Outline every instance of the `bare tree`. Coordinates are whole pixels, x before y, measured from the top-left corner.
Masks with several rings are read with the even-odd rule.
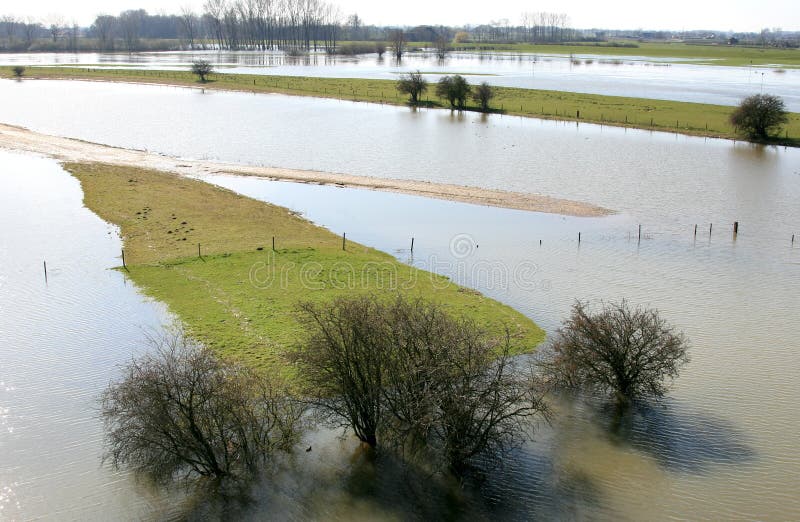
[[[489,105],[491,100],[494,96],[494,90],[487,82],[483,82],[476,87],[472,95],[473,101],[477,103],[480,106],[481,110],[485,112],[489,110]]]
[[[573,307],[571,317],[565,321],[545,353],[542,363],[545,375],[556,385],[613,394],[619,404],[623,405],[639,398],[663,396],[667,389],[667,381],[677,377],[681,366],[688,362],[688,342],[682,333],[676,331],[662,319],[657,311],[638,307],[633,309],[624,301],[619,304],[603,304],[596,313],[592,313],[586,304],[578,302]]]
[[[492,457],[490,461],[498,462],[505,453],[533,434],[532,416],[546,415],[546,409],[530,375],[520,366],[515,366],[507,337],[500,341],[492,340],[470,320],[451,316],[439,305],[419,298],[409,300],[400,297],[382,306],[381,315],[384,326],[382,338],[386,344],[385,352],[383,386],[388,422],[388,440],[404,451],[409,447],[426,461],[459,475],[465,473],[473,459],[479,455]]]
[[[256,470],[261,463],[276,451],[290,451],[298,438],[302,408],[287,396],[282,386],[240,365],[218,359],[208,350],[178,332],[152,339],[150,353],[133,360],[124,367],[121,380],[111,384],[102,396],[101,414],[106,427],[107,459],[117,468],[128,467],[162,481],[180,477],[201,476],[219,478],[247,476]]]
[[[381,58],[382,58],[386,51],[386,46],[385,42],[376,42],[375,47],[375,51],[380,59]]]
[[[450,49],[450,44],[449,40],[444,32],[441,32],[438,36],[435,42],[433,42],[433,46],[435,50],[437,58],[440,60],[444,60],[446,59]]]
[[[135,52],[138,48],[143,16],[146,14],[143,10],[129,10],[121,13],[118,18],[119,26],[125,45],[127,52]]]
[[[415,104],[419,103],[420,97],[427,89],[427,83],[420,71],[419,71],[405,75],[401,75],[397,83],[396,87],[399,92],[409,95],[409,99],[410,103]]]
[[[98,15],[95,20],[91,28],[98,40],[98,45],[101,51],[113,51],[114,47],[114,32],[117,25],[117,21],[116,17],[109,15]]]
[[[26,48],[29,49],[32,45],[37,32],[41,29],[41,25],[32,18],[28,18],[26,22],[22,24],[23,34],[25,42]]]
[[[367,298],[337,299],[329,307],[322,307],[307,303],[300,306],[308,327],[312,332],[310,340],[298,353],[298,359],[303,368],[303,374],[310,386],[309,392],[330,420],[351,428],[360,441],[372,447],[377,447],[379,431],[383,425],[385,412],[383,401],[383,379],[386,355],[381,337],[382,332],[379,319],[382,309],[377,301]]]
[[[13,46],[14,37],[17,27],[22,22],[15,17],[10,15],[7,15],[0,17],[0,23],[4,26],[6,34],[7,42],[7,48],[11,49]]]
[[[508,345],[490,341],[471,321],[451,317],[438,305],[422,299],[408,300],[399,296],[392,300],[381,300],[373,295],[339,300],[328,306],[304,304],[302,310],[312,334],[309,342],[299,349],[297,356],[311,398],[327,415],[328,420],[352,429],[360,440],[372,447],[380,446],[393,449],[405,456],[422,456],[428,464],[462,475],[477,455],[500,456],[532,433],[531,417],[545,410],[527,374],[514,367]]]
[[[80,34],[80,28],[77,22],[73,21],[71,25],[67,29],[68,38],[68,42],[69,48],[71,52],[78,52],[78,41]]]
[[[46,24],[51,37],[53,43],[56,43],[59,38],[61,37],[65,23],[64,22],[64,18],[60,15],[54,14],[48,16]]]
[[[199,26],[199,19],[195,13],[188,7],[183,7],[181,11],[180,22],[183,35],[188,45],[189,49],[194,49]]]
[[[398,61],[402,59],[403,54],[405,53],[406,47],[406,41],[405,32],[401,29],[392,30],[389,36],[389,40],[392,51],[393,54]]]

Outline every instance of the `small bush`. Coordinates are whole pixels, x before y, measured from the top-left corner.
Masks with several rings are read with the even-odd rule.
[[[25,71],[25,67],[21,66],[15,66],[11,69],[15,77],[19,79],[20,77],[21,79]]]
[[[443,76],[436,85],[436,93],[437,96],[448,100],[452,108],[456,108],[463,110],[466,106],[466,100],[470,92],[471,88],[466,79],[460,75],[454,75],[452,76]]]
[[[409,95],[409,99],[410,103],[415,104],[419,103],[420,97],[427,89],[428,84],[419,70],[417,72],[406,75],[402,75],[398,81],[396,87],[399,92]]]
[[[785,109],[785,104],[781,98],[773,95],[765,94],[759,94],[745,98],[730,116],[730,122],[737,128],[752,138],[759,139],[766,139],[772,134],[780,130],[781,126],[788,122],[788,113]]]
[[[213,66],[209,61],[201,59],[192,61],[191,69],[192,73],[199,77],[200,82],[204,83],[207,81],[207,77],[213,72]]]
[[[487,82],[483,82],[478,86],[477,86],[472,96],[474,101],[480,106],[481,110],[485,112],[489,110],[489,105],[495,94],[493,89]]]

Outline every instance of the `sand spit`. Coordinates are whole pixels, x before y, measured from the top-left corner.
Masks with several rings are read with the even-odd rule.
[[[224,174],[253,176],[276,180],[339,186],[394,192],[496,207],[583,217],[597,217],[612,214],[611,210],[587,203],[538,195],[423,181],[406,180],[313,171],[241,165],[217,162],[181,159],[145,151],[119,148],[73,139],[47,135],[10,125],[0,124],[0,148],[36,153],[67,162],[97,162],[140,167],[186,175],[201,176],[209,174]]]

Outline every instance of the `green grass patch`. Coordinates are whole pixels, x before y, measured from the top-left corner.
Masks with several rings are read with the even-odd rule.
[[[99,164],[70,163],[64,167],[82,183],[85,205],[105,220],[120,226],[126,254],[127,275],[148,295],[166,304],[182,321],[190,334],[219,352],[258,367],[292,373],[291,367],[286,365],[284,355],[305,338],[306,333],[298,321],[297,306],[301,301],[326,302],[338,296],[372,293],[420,296],[439,302],[452,313],[469,317],[495,337],[503,336],[508,328],[515,353],[531,352],[544,338],[544,332],[524,315],[477,292],[456,285],[445,278],[398,262],[391,255],[348,241],[344,251],[340,237],[301,218],[285,208],[260,202],[203,182],[161,172]],[[272,237],[276,237],[276,250],[272,251]],[[200,243],[202,258],[196,253]]]
[[[622,41],[616,46],[611,42],[591,43],[541,44],[518,43],[512,44],[470,43],[456,46],[456,48],[471,51],[491,51],[507,53],[571,54],[657,58],[676,58],[675,63],[701,63],[711,65],[734,66],[750,66],[779,65],[796,68],[800,68],[800,50],[707,44],[691,44],[676,42],[636,42]],[[636,46],[625,46],[631,43]]]
[[[611,96],[531,89],[497,87],[492,106],[494,112],[523,116],[584,122],[731,139],[746,139],[729,123],[729,117],[735,108],[729,106]],[[189,71],[160,71],[123,69],[113,70],[86,68],[34,67],[26,70],[25,77],[36,78],[115,81],[186,86],[246,92],[271,93],[329,98],[396,105],[407,105],[407,98],[396,91],[396,82],[391,80],[336,78],[322,78],[214,73],[208,83],[199,83]],[[800,147],[800,114],[791,112],[788,123],[774,143]],[[432,86],[423,97],[423,105],[430,107],[445,107],[447,103],[434,97]],[[0,77],[10,78],[13,74],[10,67],[0,67]],[[466,109],[478,110],[477,106],[470,102]]]

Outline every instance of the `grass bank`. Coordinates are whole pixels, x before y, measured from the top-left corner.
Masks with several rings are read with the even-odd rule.
[[[755,47],[738,45],[734,46],[712,44],[673,42],[637,42],[626,40],[617,42],[545,44],[515,43],[511,44],[467,43],[454,46],[458,49],[469,51],[492,51],[508,53],[539,53],[543,54],[619,56],[654,58],[676,58],[675,63],[697,63],[709,65],[736,66],[763,66],[770,67],[779,66],[787,68],[800,68],[800,50]]]
[[[743,139],[728,121],[733,108],[727,106],[529,89],[497,87],[492,106],[496,112],[511,115],[584,122],[702,136]],[[105,69],[65,67],[33,67],[26,70],[26,76],[31,78],[52,79],[56,78],[162,84],[247,92],[270,93],[331,98],[363,102],[405,105],[407,99],[396,91],[394,81],[387,80],[321,78],[226,74],[222,72],[213,74],[209,82],[200,84],[189,71],[151,71],[126,68],[113,70]],[[774,143],[800,147],[800,114],[792,113],[782,135]],[[445,107],[446,103],[436,98],[431,89],[424,99],[427,107]],[[12,77],[11,67],[0,67],[0,77]],[[478,110],[475,105],[469,104],[468,110]]]
[[[295,309],[300,301],[324,302],[343,295],[374,292],[386,294],[396,289],[410,296],[422,296],[438,302],[455,314],[466,315],[495,336],[504,335],[505,327],[509,328],[516,353],[530,351],[545,338],[542,330],[521,313],[441,277],[400,263],[389,255],[350,241],[342,251],[342,238],[303,219],[284,208],[257,201],[207,183],[159,171],[92,163],[69,163],[64,166],[82,183],[85,205],[102,218],[120,227],[128,275],[144,293],[164,303],[182,320],[189,332],[215,350],[261,368],[286,369],[283,353],[305,337]],[[271,250],[274,235],[277,249]]]

